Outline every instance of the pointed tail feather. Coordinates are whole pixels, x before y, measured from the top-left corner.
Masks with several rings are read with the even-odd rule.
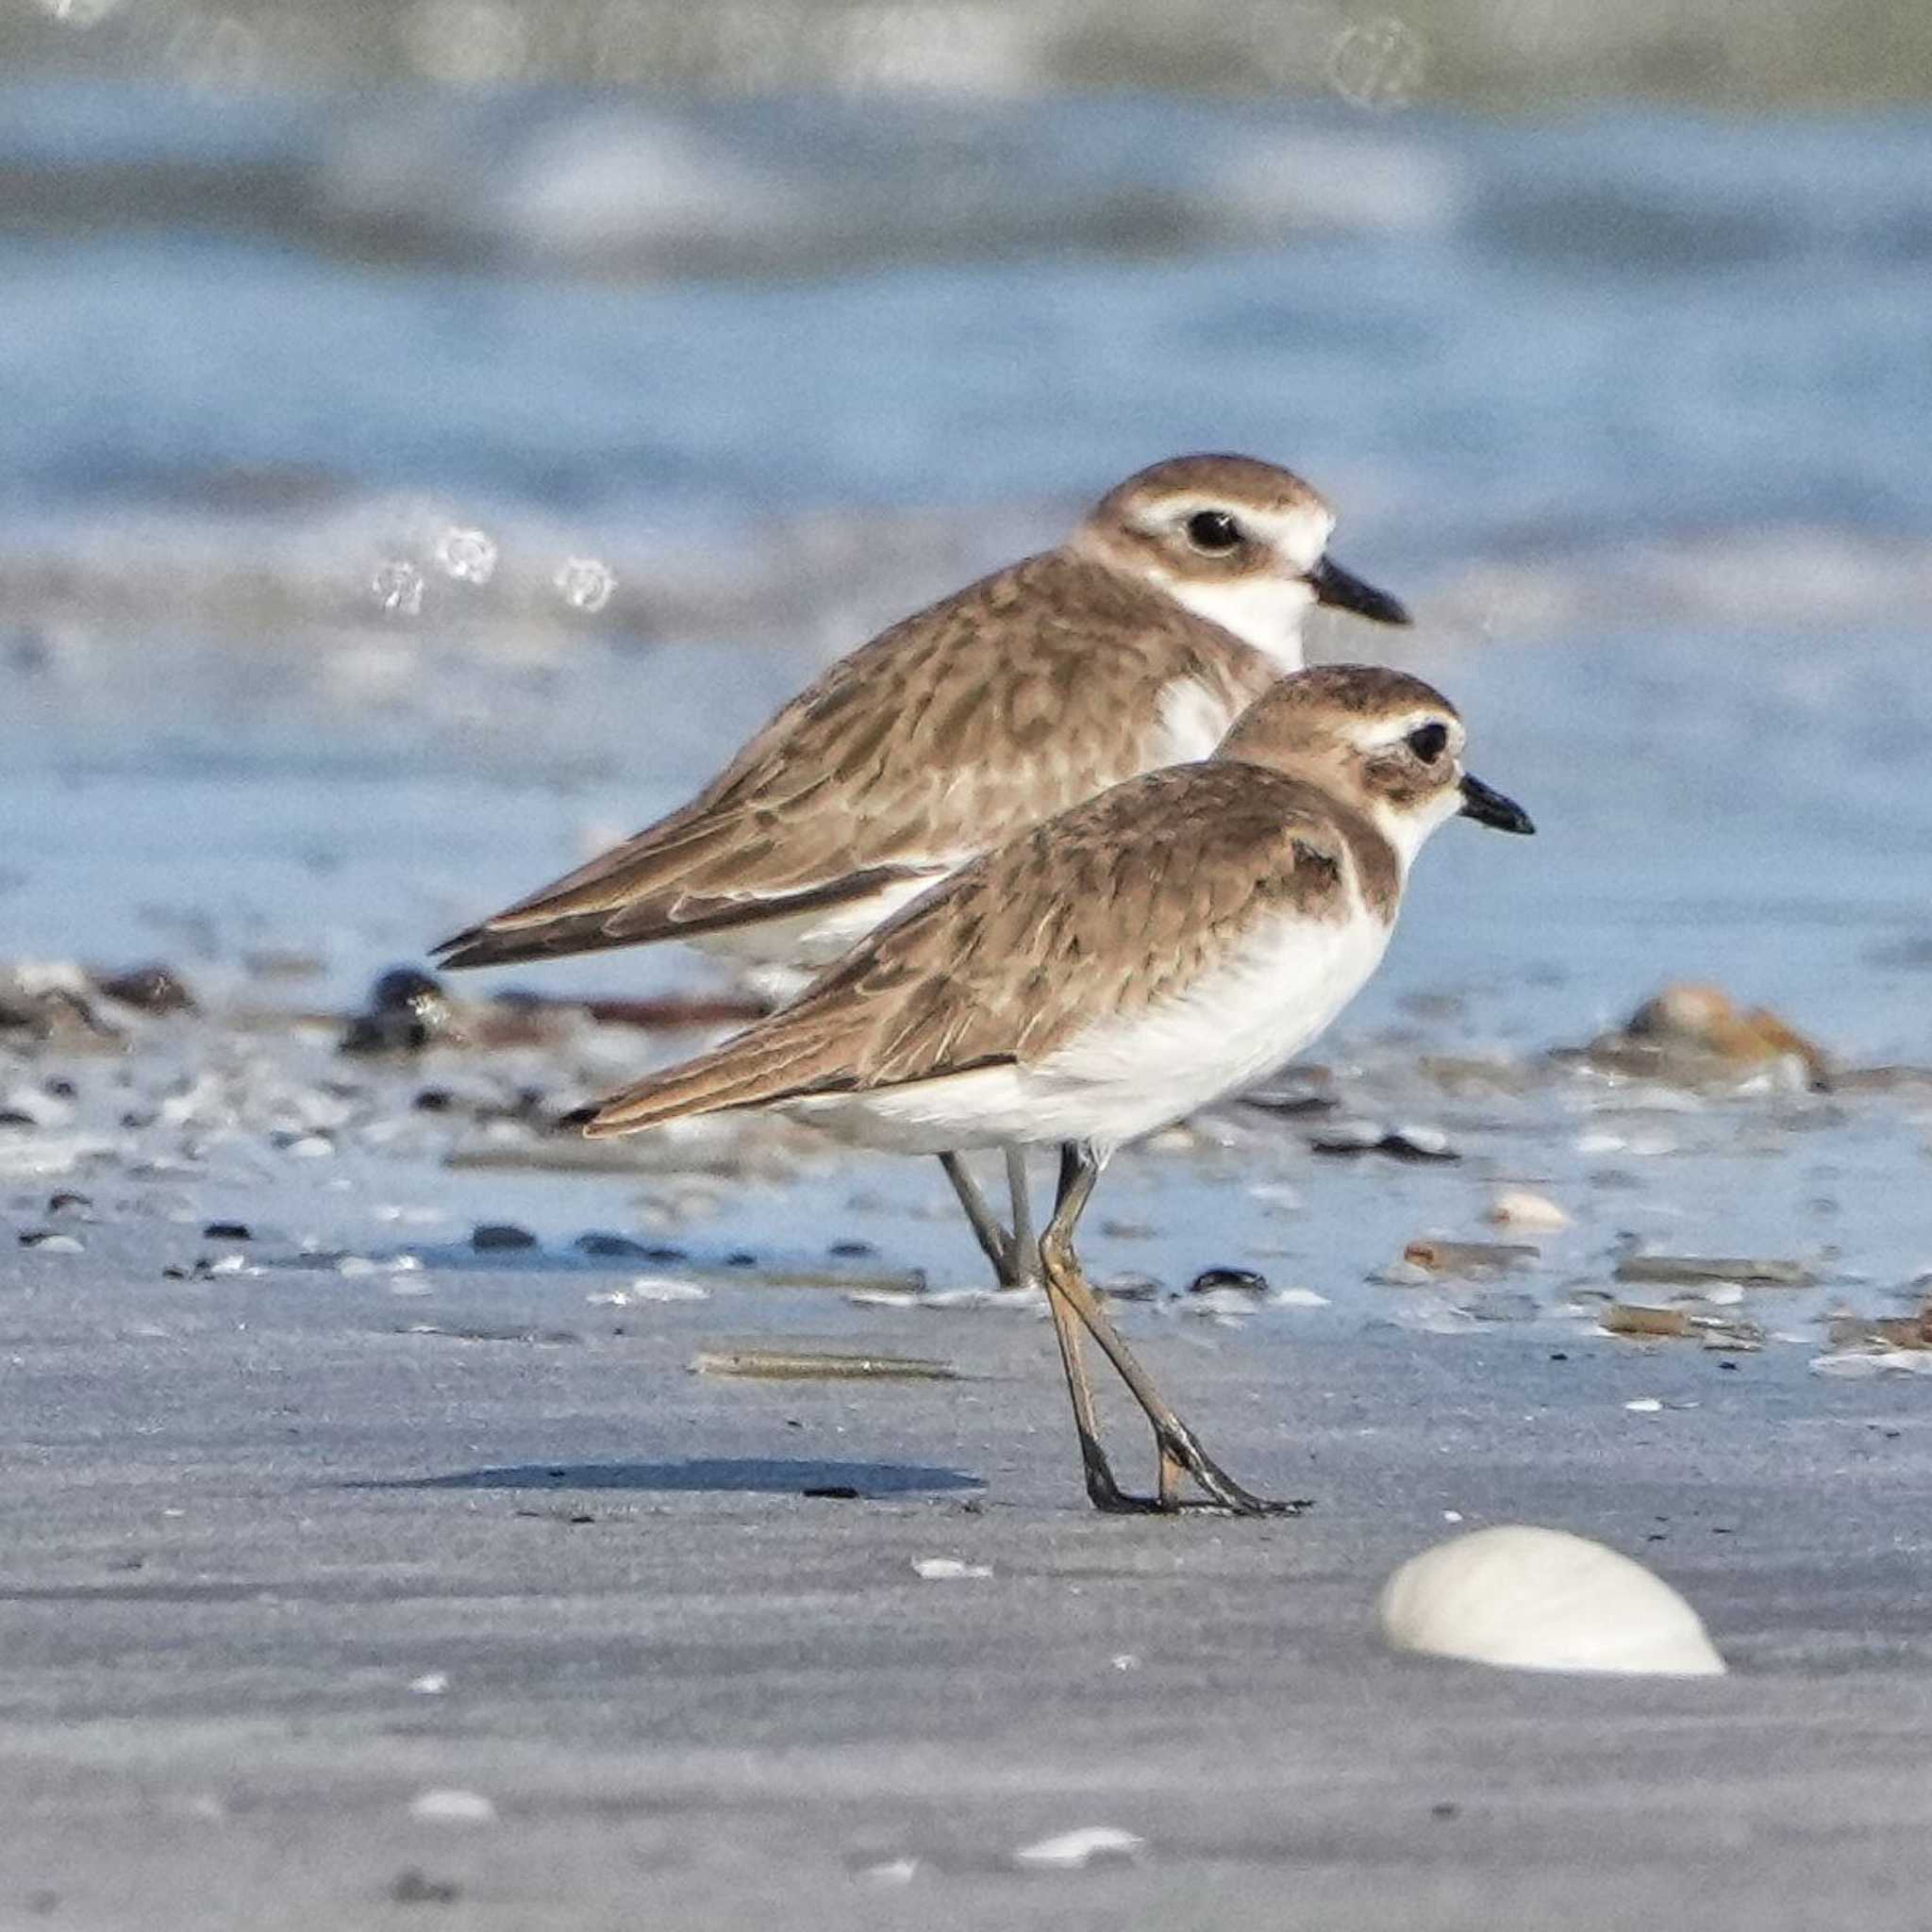
[[[628,935],[611,937],[600,917],[562,919],[534,930],[498,929],[487,922],[445,940],[433,949],[438,964],[446,971],[520,962],[613,948],[639,942]]]
[[[831,1091],[851,1084],[849,1077],[824,1074],[824,1029],[817,1024],[799,1024],[786,1014],[758,1024],[708,1053],[632,1084],[601,1103],[582,1130],[591,1138],[615,1137],[677,1119],[793,1097],[806,1092]]]

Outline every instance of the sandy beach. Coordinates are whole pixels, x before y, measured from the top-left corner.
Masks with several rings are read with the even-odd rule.
[[[1235,1469],[1314,1500],[1305,1519],[1276,1524],[1099,1520],[1080,1500],[1044,1320],[1022,1311],[903,1314],[809,1291],[718,1290],[701,1304],[593,1305],[631,1274],[449,1272],[407,1299],[377,1279],[287,1272],[165,1282],[145,1241],[108,1237],[77,1256],[8,1257],[0,1782],[9,1924],[333,1926],[398,1922],[414,1897],[460,1925],[790,1923],[1141,1924],[1637,1927],[1673,1911],[1707,1927],[1916,1926],[1932,1861],[1920,1824],[1931,1660],[1921,1613],[1932,1447],[1921,1381],[1824,1383],[1795,1351],[1755,1357],[1496,1330],[1421,1341],[1394,1327],[1229,1340],[1127,1309],[1176,1396]],[[1733,1665],[1727,1679],[1679,1683],[1534,1675],[1391,1657],[1373,1636],[1371,1600],[1388,1569],[1449,1528],[1515,1519],[1567,1525],[1640,1555],[1691,1596]],[[942,1357],[958,1381],[749,1383],[690,1374],[694,1355],[779,1336],[788,1345]],[[1025,1871],[1022,1848],[1082,1826],[1113,1826],[1144,1841],[1131,1860]],[[991,1574],[924,1578],[913,1566],[937,1557]]]
[[[1929,1237],[1932,483],[1923,436],[1932,138],[1908,9],[1626,9],[1432,0],[1389,21],[1336,7],[777,7],[689,8],[47,2],[1,25],[0,559],[0,1924],[137,1932],[936,1926],[1342,1932],[1916,1932],[1932,1919],[1932,1241]],[[1471,768],[1536,818],[1533,841],[1446,825],[1420,864],[1385,967],[1301,1065],[1119,1157],[1082,1227],[1082,1255],[1161,1387],[1237,1477],[1312,1506],[1296,1521],[1102,1519],[1085,1503],[1050,1323],[1030,1302],[994,1301],[935,1163],[855,1156],[782,1124],[729,1121],[590,1147],[567,1114],[707,1042],[741,1008],[717,967],[674,946],[477,974],[377,1005],[379,976],[686,799],[775,707],[881,625],[1064,534],[1102,489],[1162,456],[1219,448],[1292,464],[1337,506],[1334,558],[1413,608],[1409,632],[1322,615],[1312,658],[1397,654],[1468,718]],[[1449,1536],[1512,1522],[1578,1532],[1650,1566],[1699,1611],[1730,1674],[1684,1681],[1526,1674],[1392,1653],[1374,1606],[1394,1567]],[[867,1377],[722,1373],[824,1352],[923,1367]],[[1147,1480],[1145,1433],[1108,1391],[1118,1466]]]

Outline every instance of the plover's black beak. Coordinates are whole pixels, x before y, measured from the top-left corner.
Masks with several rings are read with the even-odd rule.
[[[1532,834],[1535,828],[1532,821],[1519,805],[1466,773],[1459,783],[1462,801],[1460,814],[1491,827],[1517,834]]]
[[[1374,622],[1406,626],[1412,622],[1407,608],[1391,595],[1374,587],[1324,557],[1306,575],[1319,604],[1349,611]]]

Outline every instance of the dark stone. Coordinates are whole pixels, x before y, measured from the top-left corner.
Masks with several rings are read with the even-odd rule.
[[[878,1251],[874,1244],[863,1240],[847,1238],[836,1241],[829,1245],[827,1252],[830,1257],[841,1258],[858,1258],[874,1257]]]
[[[404,1054],[419,1052],[450,1031],[453,1007],[439,980],[416,967],[398,967],[385,972],[375,982],[364,1009],[351,1019],[341,1042],[341,1051],[352,1054]]]
[[[1241,1268],[1215,1267],[1203,1271],[1191,1282],[1188,1292],[1198,1294],[1224,1289],[1233,1289],[1258,1294],[1266,1293],[1269,1286],[1267,1278],[1257,1272]]]
[[[575,1249],[587,1256],[609,1258],[641,1259],[649,1258],[650,1252],[644,1245],[626,1236],[598,1231],[589,1231],[576,1238],[574,1243]]]
[[[391,1902],[403,1905],[450,1905],[460,1898],[460,1887],[453,1881],[432,1878],[412,1866],[400,1873],[388,1890]]]
[[[538,1246],[537,1238],[527,1230],[514,1224],[485,1224],[475,1226],[471,1239],[472,1248],[479,1252],[525,1250]]]
[[[206,1224],[203,1237],[213,1240],[248,1241],[254,1239],[249,1225],[239,1222],[216,1221]]]
[[[179,975],[166,964],[150,962],[118,974],[94,976],[94,986],[103,996],[149,1014],[164,1015],[196,1011],[197,1004]]]

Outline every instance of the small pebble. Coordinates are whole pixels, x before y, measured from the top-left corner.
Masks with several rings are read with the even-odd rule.
[[[1265,1275],[1251,1270],[1229,1267],[1214,1267],[1201,1272],[1191,1283],[1187,1292],[1197,1295],[1230,1290],[1255,1295],[1266,1294],[1269,1285]]]
[[[1644,1414],[1658,1413],[1663,1409],[1663,1404],[1660,1399],[1653,1397],[1643,1397],[1626,1401],[1623,1406],[1628,1412]]]
[[[388,1890],[391,1902],[402,1905],[438,1904],[446,1905],[456,1903],[461,1895],[459,1886],[454,1881],[431,1878],[417,1868],[410,1867],[400,1873]]]
[[[240,1222],[215,1221],[206,1224],[203,1229],[204,1238],[220,1241],[249,1241],[254,1238],[248,1225]]]
[[[97,991],[119,1003],[152,1014],[162,1015],[195,1011],[195,1002],[184,983],[173,970],[164,964],[152,963],[95,980]]]
[[[352,1018],[340,1042],[340,1051],[350,1055],[415,1054],[450,1030],[454,1008],[439,981],[417,967],[390,969],[375,981],[364,1010]]]
[[[958,1559],[944,1557],[930,1557],[913,1560],[912,1569],[923,1580],[956,1580],[991,1577],[993,1572],[990,1566],[969,1564]]]
[[[48,1230],[23,1230],[18,1237],[19,1245],[42,1253],[76,1254],[84,1252],[84,1245],[75,1236]]]
[[[538,1246],[536,1236],[523,1227],[509,1224],[480,1224],[474,1228],[471,1238],[471,1245],[474,1251],[481,1252],[527,1250]]]
[[[588,1256],[608,1258],[641,1259],[649,1257],[644,1244],[627,1236],[601,1231],[590,1231],[578,1236],[573,1244],[576,1251]]]

